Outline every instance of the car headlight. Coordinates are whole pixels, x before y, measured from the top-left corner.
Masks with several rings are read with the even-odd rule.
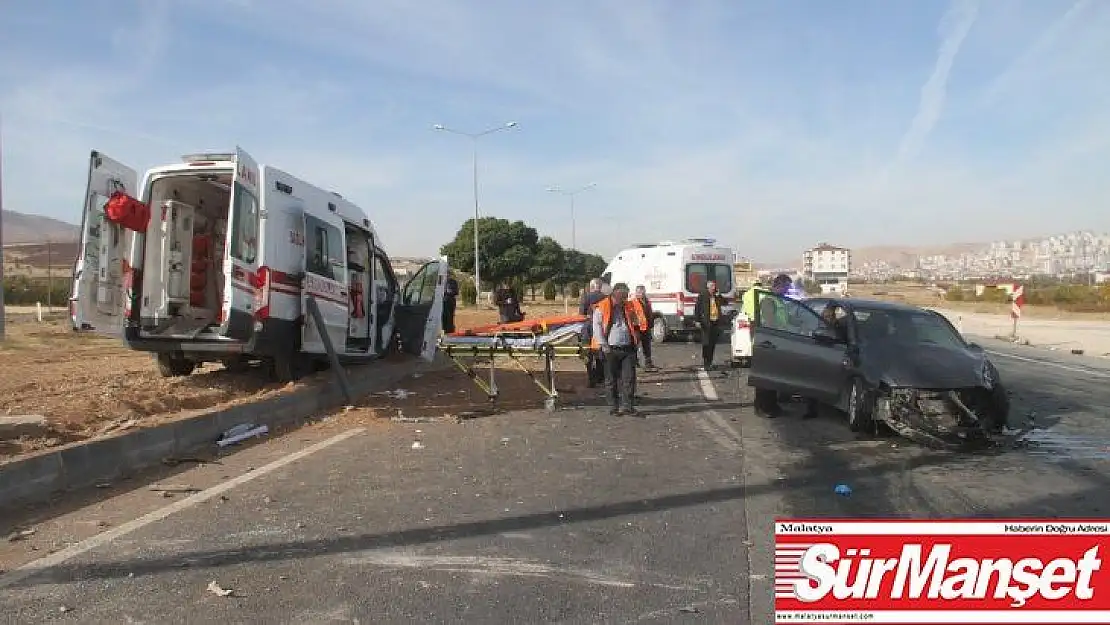
[[[981,377],[984,387],[989,390],[993,389],[996,382],[996,373],[993,366],[989,361],[985,361],[982,368]]]

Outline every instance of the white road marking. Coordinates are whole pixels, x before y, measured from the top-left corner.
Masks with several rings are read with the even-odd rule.
[[[699,382],[703,395],[710,401],[717,401],[719,397],[707,371],[703,370],[698,370],[698,376]]]
[[[418,555],[401,551],[384,551],[370,550],[344,559],[347,564],[355,566],[374,566],[397,569],[419,569],[500,577],[572,578],[593,585],[624,588],[632,588],[643,585],[676,590],[695,590],[689,584],[671,584],[639,580],[635,581],[596,571],[580,568],[556,566],[550,563],[513,558],[482,556]]]
[[[730,451],[740,451],[742,447],[741,435],[718,413],[710,408],[702,411],[706,416],[706,420],[698,420],[697,425],[723,447]],[[719,396],[711,379],[705,370],[699,370],[697,376],[702,394],[710,401],[719,401]]]
[[[189,508],[313,454],[364,432],[366,428],[356,428],[315,444],[309,447],[281,458],[269,464],[192,495],[107,531],[75,544],[55,553],[31,562],[0,576],[0,588],[5,588],[41,571],[58,565],[80,555],[102,546],[173,514]]]
[[[1003,352],[998,352],[991,350],[983,350],[991,355],[1040,365],[1053,367],[1073,372],[1080,373],[1099,378],[1110,378],[1110,373],[1058,363],[1047,360],[1038,359],[1015,355]]]

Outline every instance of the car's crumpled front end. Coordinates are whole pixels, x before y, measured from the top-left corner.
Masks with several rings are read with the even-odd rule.
[[[959,448],[974,446],[990,446],[991,435],[1004,430],[1009,409],[1008,397],[1003,389],[988,383],[977,387],[946,389],[926,389],[887,386],[880,391],[875,399],[874,418],[886,424],[895,432],[907,438],[932,447]]]

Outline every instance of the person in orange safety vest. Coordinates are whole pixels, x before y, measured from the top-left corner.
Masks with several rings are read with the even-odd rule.
[[[639,414],[635,408],[636,372],[635,361],[641,328],[647,326],[640,307],[628,299],[629,289],[625,283],[614,284],[611,295],[597,303],[592,314],[592,326],[591,349],[599,351],[604,357],[604,370],[608,391],[610,414],[614,416]]]

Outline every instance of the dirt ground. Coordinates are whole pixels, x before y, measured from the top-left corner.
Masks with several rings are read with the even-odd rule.
[[[221,365],[208,365],[186,378],[167,379],[160,377],[151,355],[129,350],[116,341],[85,333],[73,333],[64,319],[38,324],[28,315],[9,315],[7,321],[7,340],[0,345],[0,415],[43,415],[47,420],[49,430],[47,436],[0,442],[0,462],[20,453],[89,438],[121,429],[150,426],[178,416],[181,411],[201,409],[256,399],[270,393],[283,391],[284,385],[272,384],[260,370],[234,374],[222,370]]]
[[[491,402],[485,393],[466,375],[454,368],[430,372],[395,389],[375,394],[359,402],[357,408],[367,417],[405,422],[444,420],[463,420],[507,411],[543,408],[546,396],[523,372],[499,365],[496,375],[498,394],[496,402]],[[556,373],[556,385],[560,402],[577,402],[585,397],[597,394],[588,392],[584,369],[577,359],[566,359],[574,362],[566,363]],[[478,367],[478,374],[488,382],[488,367]],[[533,371],[543,371],[539,366],[533,366]]]
[[[162,379],[150,354],[129,350],[119,342],[90,333],[73,333],[61,313],[57,312],[42,324],[35,322],[33,307],[8,307],[7,340],[0,344],[0,415],[44,415],[48,424],[47,435],[0,442],[0,462],[29,451],[42,449],[135,427],[147,427],[185,416],[190,411],[251,401],[295,387],[272,383],[261,369],[236,374],[224,370],[220,364],[208,364],[185,378]],[[488,408],[487,396],[462,373],[454,370],[412,382],[415,395],[403,400],[371,398],[370,407],[381,407],[387,417],[396,416],[398,409],[415,416],[454,414]],[[500,407],[542,407],[544,396],[523,373],[498,370],[497,378],[501,393]],[[497,322],[496,311],[490,307],[460,309],[455,317],[458,328]],[[563,313],[563,305],[525,303],[524,308],[529,318]],[[572,386],[579,383],[563,373],[558,380]],[[570,369],[581,370],[581,364],[575,359]]]

